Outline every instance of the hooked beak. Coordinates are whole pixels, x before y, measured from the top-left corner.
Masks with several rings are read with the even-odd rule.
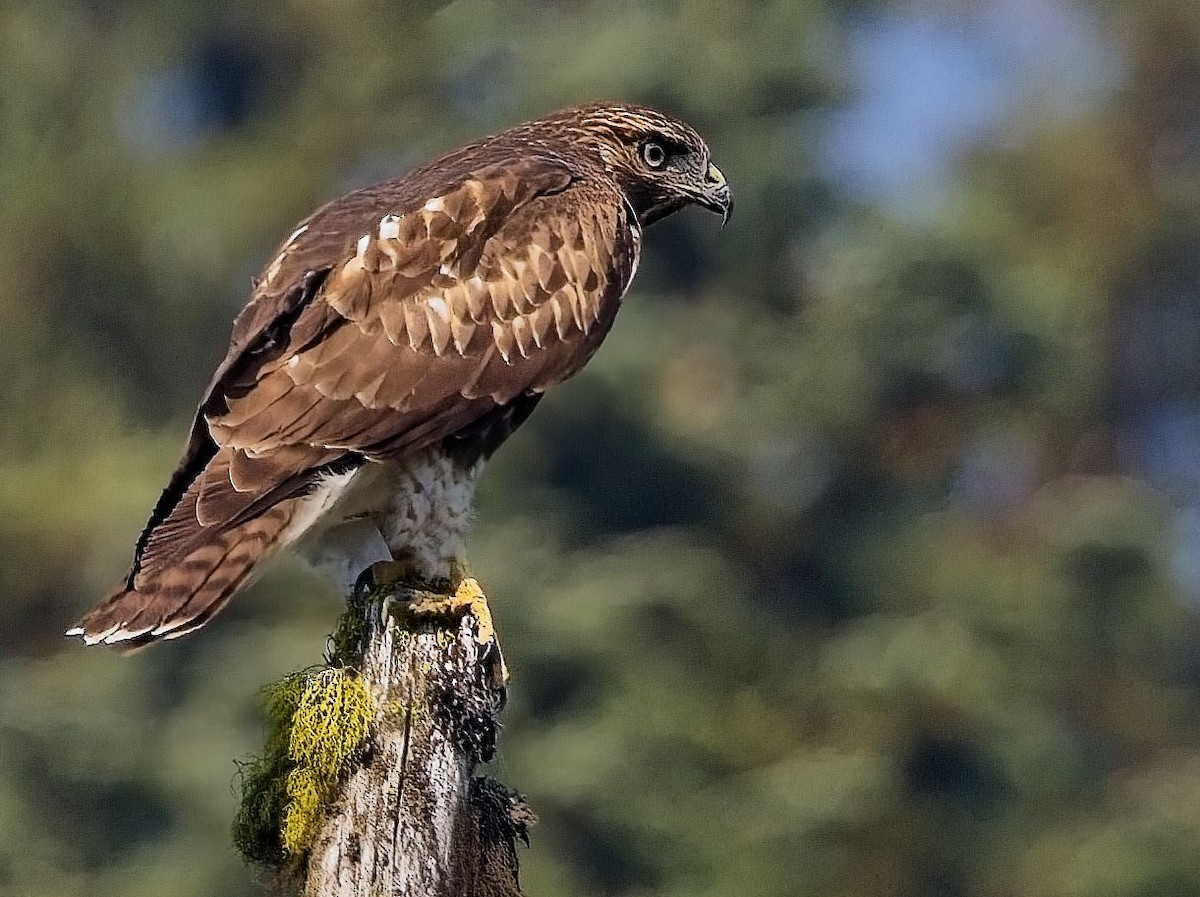
[[[720,169],[714,164],[710,163],[706,175],[703,188],[697,196],[697,202],[704,207],[722,215],[722,228],[731,217],[733,206],[732,194],[728,183]]]

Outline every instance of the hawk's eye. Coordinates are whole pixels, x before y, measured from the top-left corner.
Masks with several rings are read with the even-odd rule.
[[[667,153],[661,144],[653,141],[648,141],[642,145],[641,151],[642,159],[649,168],[653,170],[660,170],[665,166],[667,159]]]

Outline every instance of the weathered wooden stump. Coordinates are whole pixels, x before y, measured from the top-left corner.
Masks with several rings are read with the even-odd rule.
[[[308,744],[330,740],[295,730],[272,739],[279,754],[288,743],[287,755],[273,772],[277,788],[247,792],[235,831],[240,847],[247,839],[240,829],[246,816],[266,820],[280,830],[279,850],[242,851],[286,870],[307,897],[512,897],[519,894],[516,843],[533,819],[520,797],[495,781],[474,775],[478,766],[492,758],[498,733],[497,716],[505,699],[497,644],[480,645],[477,619],[469,613],[457,619],[436,621],[407,612],[413,598],[422,594],[400,585],[354,597],[333,641],[328,669],[346,671],[359,691],[370,696],[370,721],[365,739],[342,759],[336,779],[308,812],[313,818],[299,818],[297,781]],[[335,698],[321,720],[342,732],[348,727],[337,722],[341,698]],[[307,690],[289,706],[305,707]],[[314,683],[321,674],[308,671],[306,681]]]

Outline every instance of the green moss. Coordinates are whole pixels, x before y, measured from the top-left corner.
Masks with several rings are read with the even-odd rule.
[[[288,802],[286,784],[293,765],[289,753],[291,722],[303,693],[307,675],[307,671],[290,675],[264,690],[264,701],[268,723],[268,737],[263,755],[240,764],[242,797],[233,827],[234,843],[241,854],[251,861],[274,866],[280,865],[286,858],[281,839],[282,825]]]
[[[367,635],[368,605],[373,599],[368,592],[355,590],[347,600],[347,608],[339,619],[336,627],[329,640],[329,651],[326,664],[331,667],[357,667],[361,661]]]
[[[242,765],[242,800],[234,825],[234,843],[245,858],[275,867],[304,854],[313,842],[325,807],[354,756],[367,737],[374,710],[370,690],[354,670],[342,667],[308,670],[287,677],[266,691],[269,732],[264,755]]]
[[[371,613],[380,613],[380,605],[397,626],[395,634],[398,646],[403,647],[416,620],[407,601],[401,600],[388,600],[388,596],[401,589],[419,592],[432,592],[436,594],[448,594],[449,579],[426,580],[413,573],[404,576],[392,583],[369,590],[356,591],[347,601],[347,607],[329,640],[327,665],[331,667],[356,667],[360,664],[367,637],[367,623]]]

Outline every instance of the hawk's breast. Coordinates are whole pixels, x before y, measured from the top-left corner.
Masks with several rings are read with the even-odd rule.
[[[307,496],[289,539],[309,563],[344,589],[353,586],[361,572],[375,562],[395,559],[412,563],[414,572],[428,579],[450,577],[452,565],[463,556],[465,536],[473,519],[473,495],[483,461],[465,464],[448,455],[441,447],[433,447],[394,461],[367,463],[351,472],[327,475]]]

